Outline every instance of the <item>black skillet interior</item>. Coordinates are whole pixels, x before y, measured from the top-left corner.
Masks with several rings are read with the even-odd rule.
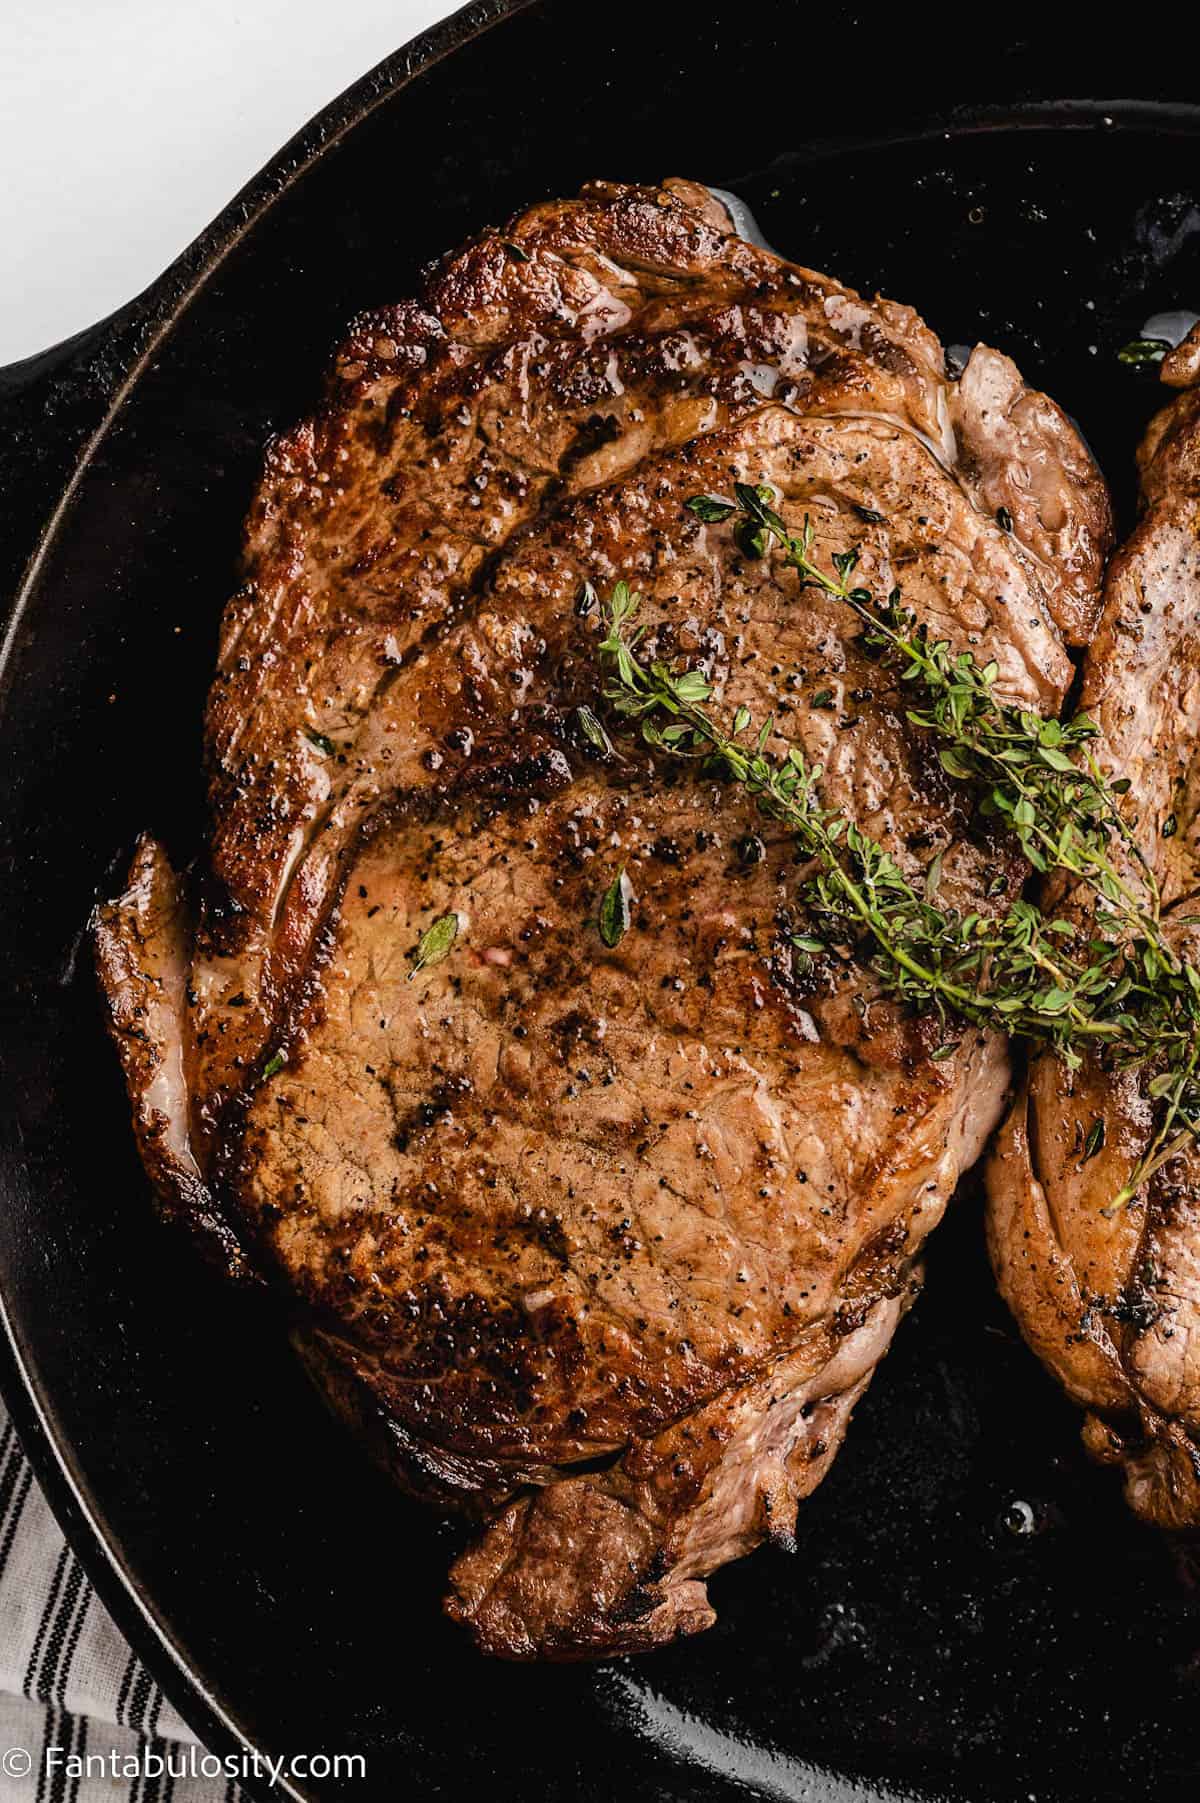
[[[930,1251],[928,1290],[864,1403],[831,1478],[801,1512],[795,1557],[769,1550],[715,1578],[716,1630],[642,1662],[543,1671],[482,1664],[438,1615],[439,1586],[456,1534],[391,1494],[311,1400],[271,1313],[212,1282],[152,1221],[78,937],[94,895],[111,887],[136,829],[152,823],[185,855],[199,841],[199,712],[263,437],[309,405],[338,329],[357,309],[407,293],[421,261],[527,200],[572,190],[587,176],[696,175],[744,195],[772,243],[804,262],[915,303],[948,344],[983,336],[1009,351],[1080,420],[1130,517],[1132,446],[1155,401],[1153,378],[1115,359],[1151,311],[1200,300],[1200,110],[1183,102],[1195,57],[1128,31],[1088,47],[1052,33],[980,46],[977,19],[875,20],[778,4],[609,4],[593,19],[566,1],[517,11],[480,38],[460,25],[433,43],[462,45],[406,85],[402,58],[375,78],[302,139],[150,297],[46,367],[12,372],[2,390],[6,553],[26,554],[81,441],[141,349],[151,347],[48,540],[9,651],[2,726],[7,788],[3,838],[4,1103],[0,1283],[46,1431],[10,1360],[7,1389],[55,1496],[126,1625],[147,1644],[147,1628],[105,1570],[102,1543],[178,1645],[193,1676],[174,1690],[219,1746],[231,1744],[201,1690],[269,1752],[366,1752],[368,1781],[306,1785],[311,1795],[602,1799],[891,1796],[1058,1799],[1166,1795],[1200,1777],[1193,1725],[1200,1675],[1200,1623],[1185,1558],[1126,1517],[1113,1480],[1083,1460],[1075,1419],[1017,1340],[985,1270],[977,1198],[965,1193]],[[54,1471],[53,1440],[77,1488]]]

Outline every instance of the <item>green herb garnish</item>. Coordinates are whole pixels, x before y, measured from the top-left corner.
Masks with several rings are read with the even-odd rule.
[[[330,738],[314,729],[306,727],[304,730],[306,738],[327,757],[332,757],[336,755],[336,747]]]
[[[1168,341],[1155,338],[1142,338],[1130,341],[1117,352],[1118,360],[1127,365],[1136,366],[1161,363],[1172,347]]]
[[[1098,728],[1082,713],[1063,723],[1001,701],[994,692],[998,669],[931,637],[893,590],[884,603],[852,584],[857,551],[834,553],[832,575],[814,561],[811,522],[793,536],[771,504],[771,490],[737,483],[735,507],[714,515],[714,497],[697,497],[690,510],[710,520],[740,516],[736,529],[773,538],[804,581],[848,606],[862,620],[864,649],[891,668],[910,701],[908,721],[933,736],[945,774],[972,787],[978,812],[1010,831],[1034,870],[1066,874],[1073,887],[1071,918],[1047,918],[1036,905],[1018,898],[995,916],[935,906],[936,880],[916,890],[884,847],[820,799],[821,766],[811,766],[796,745],[768,754],[774,721],[764,722],[751,749],[736,743],[705,708],[712,689],[706,674],[637,658],[646,627],[635,622],[641,599],[619,582],[603,612],[607,632],[598,649],[609,674],[603,694],[617,716],[638,727],[648,746],[701,760],[706,772],[740,785],[762,815],[785,825],[818,868],[800,889],[815,930],[801,947],[852,945],[890,995],[921,1011],[1004,1031],[1053,1049],[1074,1070],[1092,1048],[1114,1068],[1146,1070],[1150,1098],[1163,1104],[1150,1143],[1112,1203],[1119,1207],[1200,1132],[1200,970],[1178,955],[1163,934],[1158,884],[1119,808],[1129,780],[1107,781],[1090,748]],[[947,1058],[955,1047],[948,1042],[932,1056]]]
[[[611,755],[614,749],[611,739],[592,709],[586,706],[579,706],[574,711],[574,716],[586,740],[598,753]]]
[[[408,981],[413,980],[418,972],[443,960],[451,950],[457,938],[459,929],[459,919],[456,912],[451,912],[439,918],[427,928],[410,954],[412,966],[408,974]]]
[[[631,924],[632,888],[623,866],[616,877],[606,890],[601,900],[598,920],[600,935],[605,945],[611,949],[618,945]]]
[[[691,498],[685,505],[698,519],[707,523],[717,523],[726,519],[738,511],[737,504],[722,497],[701,495]]]
[[[263,1068],[261,1081],[268,1081],[278,1074],[284,1067],[286,1063],[286,1058],[283,1052],[277,1052],[268,1059]]]

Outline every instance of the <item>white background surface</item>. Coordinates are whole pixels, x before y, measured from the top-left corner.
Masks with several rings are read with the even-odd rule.
[[[426,25],[454,11],[459,0],[3,0],[0,9],[0,365],[34,354],[107,314],[139,292],[204,228],[234,194],[317,110]]]

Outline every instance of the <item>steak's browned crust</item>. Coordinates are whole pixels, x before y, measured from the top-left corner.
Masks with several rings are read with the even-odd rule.
[[[573,707],[595,699],[597,618],[587,593],[624,576],[643,591],[649,650],[705,666],[724,714],[744,704],[825,765],[823,789],[917,873],[941,851],[944,893],[998,907],[1023,876],[1003,847],[972,838],[949,787],[841,606],[684,510],[689,495],[766,480],[794,526],[811,515],[821,558],[856,545],[865,586],[904,594],[935,631],[998,661],[1005,692],[1053,711],[1071,674],[1063,646],[1089,629],[1108,527],[1105,492],[1068,422],[996,353],[980,349],[954,384],[933,337],[909,309],[859,296],[734,238],[704,191],[596,186],[487,234],[433,274],[421,299],[361,321],[340,357],[328,409],[274,446],[249,525],[245,587],[229,607],[208,719],[214,837],[184,977],[180,897],[160,847],[142,844],[129,893],[101,913],[97,950],[149,1170],[171,1206],[297,1296],[304,1352],[326,1391],[416,1494],[473,1509],[492,1523],[455,1568],[450,1607],[492,1652],[573,1657],[649,1646],[709,1623],[703,1575],[768,1534],[787,1536],[914,1290],[918,1248],[998,1115],[1008,1076],[1003,1045],[974,1031],[936,1061],[937,1027],[902,1019],[849,960],[795,963],[795,852],[742,802],[685,770],[652,774],[643,752],[597,755],[576,727]],[[635,889],[634,924],[614,950],[596,932],[599,897],[623,865]],[[409,980],[412,947],[429,923],[453,910],[461,926],[452,955]]]
[[[1096,1458],[1123,1466],[1127,1499],[1142,1517],[1168,1527],[1200,1525],[1200,1156],[1175,1159],[1127,1208],[1110,1206],[1149,1141],[1154,1115],[1138,1073],[1111,1074],[1092,1059],[1075,1076],[1049,1054],[1033,1061],[988,1166],[990,1248],[1000,1286],[1031,1346],[1086,1414],[1083,1438]],[[1082,705],[1101,727],[1098,756],[1111,775],[1130,778],[1129,815],[1161,889],[1167,934],[1196,958],[1196,900],[1200,877],[1200,385],[1199,330],[1164,362],[1163,378],[1184,391],[1153,420],[1139,454],[1144,510],[1139,526],[1111,564],[1100,626],[1084,666]],[[1104,1130],[1101,1150],[1085,1155],[1098,1124]]]

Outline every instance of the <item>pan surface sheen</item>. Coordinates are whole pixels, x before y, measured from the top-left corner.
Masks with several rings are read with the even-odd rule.
[[[439,1588],[459,1531],[408,1505],[367,1466],[309,1393],[269,1307],[226,1290],[153,1223],[79,935],[95,895],[109,891],[138,828],[153,825],[185,859],[200,841],[199,720],[246,504],[266,436],[310,406],[340,327],[359,310],[409,293],[420,263],[525,202],[574,190],[587,177],[699,177],[745,198],[769,241],[806,264],[917,305],[945,343],[996,342],[1081,422],[1129,520],[1135,439],[1157,400],[1153,375],[1120,365],[1115,353],[1156,310],[1200,306],[1200,109],[1187,103],[1197,46],[1110,30],[1081,45],[1040,8],[1036,41],[1003,37],[977,55],[978,21],[923,10],[920,22],[791,4],[610,4],[594,16],[564,0],[515,7],[499,1],[471,8],[384,64],[297,139],[148,295],[70,347],[0,375],[0,581],[15,603],[0,691],[7,792],[1,825],[0,1288],[8,1330],[0,1380],[45,1484],[110,1606],[213,1748],[366,1754],[368,1779],[299,1784],[313,1798],[568,1798],[598,1803],[769,1798],[1109,1799],[1180,1794],[1199,1779],[1200,1617],[1188,1560],[1127,1517],[1114,1481],[1084,1460],[1074,1416],[1018,1341],[985,1269],[977,1197],[966,1192],[931,1245],[927,1291],[877,1378],[828,1481],[800,1513],[796,1555],[767,1549],[712,1581],[720,1623],[709,1635],[639,1662],[545,1670],[483,1664],[438,1614]]]

